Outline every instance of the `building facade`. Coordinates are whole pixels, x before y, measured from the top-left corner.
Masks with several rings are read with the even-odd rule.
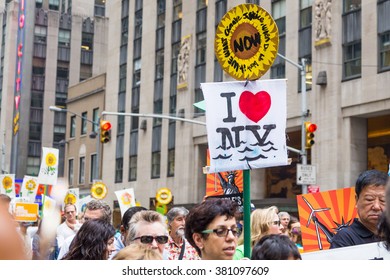
[[[219,0],[173,1],[159,0],[113,0],[105,2],[104,17],[94,15],[102,5],[96,1],[36,1],[36,13],[48,14],[47,37],[56,38],[62,17],[71,15],[70,56],[68,62],[68,85],[74,85],[84,79],[106,72],[106,84],[104,110],[113,113],[103,116],[113,124],[110,142],[102,144],[101,178],[110,189],[106,199],[115,206],[115,190],[134,188],[137,201],[147,207],[160,188],[167,187],[172,191],[175,204],[188,205],[200,202],[205,195],[206,177],[202,171],[207,162],[207,138],[205,126],[165,119],[119,115],[114,113],[151,114],[162,114],[205,122],[205,112],[192,105],[203,99],[200,83],[230,81],[234,80],[222,70],[214,53],[215,30],[220,20],[227,11],[240,4],[249,3],[258,4],[270,13],[276,22],[279,32],[279,53],[289,60],[277,57],[271,69],[260,79],[287,78],[287,145],[300,151],[303,119],[316,123],[315,143],[307,152],[308,163],[316,166],[317,185],[323,191],[353,186],[359,173],[364,170],[374,168],[387,172],[390,159],[390,94],[386,86],[390,79],[390,0],[384,0],[354,0],[333,1],[329,0],[263,0],[259,1]],[[31,79],[42,78],[40,72],[45,71],[43,88],[39,90],[46,95],[41,106],[43,120],[47,122],[39,140],[30,139],[31,121],[19,124],[26,135],[20,134],[18,150],[22,157],[17,173],[29,172],[30,146],[35,140],[41,145],[55,146],[63,138],[55,137],[56,118],[45,109],[57,103],[55,86],[58,81],[58,39],[48,40],[44,67],[42,71],[43,58],[31,54],[36,52],[33,34],[45,31],[34,31],[33,23],[26,41],[30,40],[30,64],[25,62],[22,88],[32,96]],[[259,206],[274,204],[293,212],[295,197],[303,191],[296,181],[296,164],[302,162],[299,154],[289,151],[292,163],[288,166],[251,170],[251,199]],[[11,2],[3,8],[2,55],[2,76],[1,139],[6,147],[5,166],[11,166],[12,137],[7,134],[12,127],[14,115],[5,104],[13,104],[17,49],[17,37],[6,34],[16,34],[18,23],[17,2]],[[83,30],[90,30],[87,22],[93,23],[93,57],[91,69],[81,63],[84,47]],[[302,65],[303,58],[306,65],[305,87],[303,87],[297,64]],[[302,91],[306,87],[308,111],[302,112]],[[21,103],[27,115],[31,115],[30,99]],[[66,171],[65,177],[79,176],[75,167]],[[60,11],[51,11],[50,6],[58,2]],[[63,116],[61,129],[62,137],[65,133],[65,116]],[[37,22],[36,14],[25,16],[32,22]],[[50,29],[52,21],[57,23]]]
[[[390,97],[386,84],[390,77],[389,66],[389,1],[361,1],[355,0],[333,1],[299,1],[248,1],[259,4],[271,14],[278,25],[280,43],[278,52],[299,65],[302,58],[306,58],[307,120],[317,124],[318,129],[315,135],[315,143],[308,152],[308,163],[316,166],[317,184],[322,191],[352,186],[360,172],[366,169],[375,168],[387,171],[389,159]],[[110,44],[107,65],[107,91],[113,94],[106,101],[106,110],[115,112],[150,113],[179,116],[205,122],[204,113],[192,105],[203,99],[200,87],[200,82],[217,82],[234,80],[222,71],[214,55],[214,42],[215,30],[222,16],[230,9],[245,1],[198,0],[194,1],[166,1],[119,0],[106,3],[110,19],[109,40]],[[207,139],[205,127],[188,123],[137,117],[106,116],[114,123],[112,141],[104,146],[102,175],[105,182],[114,189],[134,187],[137,200],[146,206],[159,188],[168,186],[172,191],[175,203],[182,204],[199,203],[205,194],[206,176],[201,172],[206,163]],[[295,199],[295,195],[301,193],[301,186],[296,184],[296,164],[300,162],[300,155],[289,151],[293,163],[289,166],[251,170],[251,199],[256,200],[279,198],[278,203],[283,204],[283,199]],[[287,145],[300,150],[302,120],[300,70],[295,66],[278,56],[271,68],[261,79],[288,78],[287,113]],[[108,199],[116,200],[114,193],[110,192]]]
[[[16,177],[22,179],[24,175],[36,176],[39,172],[42,147],[53,147],[63,150],[61,144],[65,143],[67,112],[51,112],[48,107],[55,106],[65,108],[68,97],[68,87],[76,84],[91,77],[106,72],[106,60],[101,58],[106,56],[107,50],[107,40],[108,20],[105,16],[104,1],[87,0],[79,1],[52,0],[22,1],[2,1],[0,3],[0,15],[2,24],[1,59],[1,111],[0,120],[1,124],[2,162],[2,169],[4,173],[15,173]],[[59,176],[64,176],[64,153],[60,152]]]

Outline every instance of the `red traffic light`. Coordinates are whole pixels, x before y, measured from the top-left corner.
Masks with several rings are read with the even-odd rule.
[[[101,121],[100,126],[102,130],[110,130],[111,128],[111,123],[108,121]]]
[[[312,133],[316,131],[317,129],[317,125],[313,123],[307,122],[306,123],[306,131]]]

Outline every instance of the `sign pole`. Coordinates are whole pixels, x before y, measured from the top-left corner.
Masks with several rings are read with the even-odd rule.
[[[244,232],[244,257],[250,258],[251,256],[251,235],[250,214],[251,216],[250,206],[251,202],[250,197],[250,170],[243,170],[243,184],[244,202],[243,200],[244,206],[244,226],[243,224]]]

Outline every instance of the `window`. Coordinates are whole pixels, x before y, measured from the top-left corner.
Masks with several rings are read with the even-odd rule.
[[[79,162],[79,184],[84,184],[85,182],[85,157],[80,157]]]
[[[378,13],[377,18],[378,40],[378,72],[390,70],[390,23],[389,19],[390,9],[390,0],[384,0],[386,1],[380,0],[382,1],[378,1],[377,8]]]
[[[303,28],[311,26],[312,22],[312,4],[313,0],[300,0],[300,28]]]
[[[260,4],[260,0],[246,0],[246,3],[251,4],[261,5]]]
[[[166,4],[166,0],[158,0],[157,3],[157,28],[159,28],[165,26],[165,16]]]
[[[141,59],[136,59],[138,60],[134,60],[133,80],[133,87],[139,86],[141,82]]]
[[[344,62],[343,66],[344,70],[344,78],[351,78],[355,77],[360,76],[361,72],[361,43],[360,41],[358,42],[354,42],[344,46]]]
[[[283,55],[285,55],[286,41],[285,39],[286,35],[286,5],[285,0],[272,1],[272,15],[278,27],[279,35],[279,47],[278,52]],[[270,75],[272,79],[281,78],[285,78],[285,60],[278,56],[277,56],[271,68],[271,73]]]
[[[32,176],[38,176],[40,168],[40,157],[28,157],[27,160],[26,174]]]
[[[137,156],[130,156],[129,161],[129,181],[136,181],[137,177]]]
[[[37,24],[34,28],[34,42],[37,43],[46,44],[47,31],[47,27],[43,26],[39,26]]]
[[[361,17],[360,0],[344,0],[344,13],[342,16],[342,22],[343,62],[343,80],[347,80],[349,79],[361,77]]]
[[[167,176],[170,177],[174,176],[175,166],[175,149],[172,149],[168,150],[168,163]]]
[[[83,135],[87,134],[87,112],[84,112],[80,115],[82,116],[81,121],[81,135]]]
[[[91,167],[90,174],[90,182],[93,182],[94,179],[98,179],[97,172],[97,156],[96,154],[92,154],[91,156],[91,160],[90,163],[91,161],[90,169]]]
[[[380,62],[379,64],[380,70],[389,70],[390,68],[390,31],[380,35],[379,44],[379,52]]]
[[[76,125],[76,116],[72,116],[70,120],[70,138],[74,138],[75,137]]]
[[[58,35],[58,45],[61,46],[70,47],[70,32],[71,31],[67,30],[60,29]]]
[[[180,20],[182,17],[182,0],[173,0],[173,21]]]
[[[74,159],[69,159],[68,164],[68,182],[71,187],[74,183]]]
[[[99,108],[94,108],[93,111],[93,122],[98,123],[99,121]],[[97,124],[93,125],[93,127],[92,131],[97,133],[99,128],[99,125],[95,125]]]
[[[312,54],[311,50],[312,46],[312,27],[311,29],[312,23],[312,4],[313,0],[300,0],[300,18],[299,41],[299,64],[302,58],[306,58],[306,90],[310,90],[312,87],[312,69],[311,60]],[[302,85],[301,74],[298,70],[298,91],[301,91]]]
[[[81,47],[83,50],[92,51],[93,49],[93,35],[94,34],[90,33],[83,32],[82,34],[82,38]]]
[[[164,75],[164,49],[159,49],[161,50],[156,51],[156,55],[155,70],[155,79],[163,79]]]
[[[49,0],[49,9],[53,10],[57,10],[58,12],[59,8],[59,1],[61,0]]]
[[[151,178],[159,178],[160,176],[160,163],[161,153],[159,152],[156,152],[152,153],[152,166],[151,173],[152,171]]]
[[[118,158],[116,159],[115,176],[115,183],[119,183],[123,181],[123,158]]]

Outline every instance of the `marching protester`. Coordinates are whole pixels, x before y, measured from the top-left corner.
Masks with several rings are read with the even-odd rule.
[[[237,210],[237,204],[230,200],[226,199],[214,199],[210,198],[192,208],[186,218],[185,231],[185,236],[188,241],[197,251],[202,260],[232,260],[237,244],[237,239],[240,233],[236,223],[235,215]]]
[[[110,207],[105,201],[101,200],[92,200],[86,204],[86,206],[84,214],[84,220],[85,222],[89,220],[96,219],[100,219],[104,220],[108,223],[112,222],[111,221],[112,212]],[[73,235],[64,240],[63,245],[62,244],[58,257],[58,259],[62,259],[69,250],[70,245],[72,242],[75,235]]]
[[[262,237],[258,243],[254,246],[251,258],[253,260],[301,260],[301,256],[296,245],[285,235],[281,234],[273,234],[267,235]]]
[[[351,226],[342,228],[336,233],[331,242],[330,248],[336,248],[357,245],[381,241],[377,231],[378,222],[386,206],[385,199],[385,189],[389,177],[386,173],[376,170],[368,170],[361,173],[358,178],[355,185],[356,201],[356,207],[359,218],[355,218]]]
[[[140,211],[148,210],[144,207],[139,206],[135,206],[127,209],[123,215],[121,222],[120,229],[119,233],[116,234],[114,242],[115,250],[110,256],[110,259],[114,257],[117,253],[127,245],[126,240],[129,228],[129,223],[134,214]]]
[[[168,211],[167,216],[168,223],[169,237],[168,242],[166,246],[166,250],[168,254],[168,260],[196,260],[200,259],[200,258],[194,247],[185,239],[185,218],[189,212],[186,208],[182,207],[174,207]]]
[[[140,211],[134,214],[129,223],[128,236],[127,234],[126,243],[129,245],[135,243],[141,243],[147,245],[154,250],[158,251],[163,257],[165,259],[167,258],[165,254],[165,245],[168,241],[168,235],[165,220],[163,216],[157,212],[150,210]]]
[[[84,222],[80,229],[75,236],[70,246],[69,250],[61,260],[107,260],[112,252],[115,250],[114,245],[114,239],[115,231],[114,227],[110,223],[105,220],[101,219],[91,219],[85,222]]]
[[[279,217],[276,211],[276,207],[272,206],[264,209],[257,209],[252,212],[251,217],[251,249],[263,236],[271,234],[280,234],[283,227],[280,223]],[[236,249],[233,259],[238,260],[244,258],[244,234],[241,234],[238,240],[239,245]]]
[[[145,244],[139,243],[133,243],[120,250],[113,258],[113,260],[163,260],[162,256],[159,251],[154,250],[153,248]]]
[[[383,214],[382,214],[380,222],[378,228],[378,234],[384,242],[385,246],[388,251],[390,251],[390,209],[387,207]],[[389,180],[387,185],[386,196],[386,203],[387,205],[390,201],[390,180]]]
[[[284,227],[281,229],[282,233],[282,234],[287,235],[289,234],[288,229],[288,225],[290,221],[290,214],[287,212],[279,212],[278,214],[280,222],[280,224]]]
[[[65,221],[58,226],[57,229],[57,240],[59,247],[61,247],[66,238],[67,238],[76,234],[79,229],[81,225],[77,219],[76,218],[77,211],[76,209],[76,205],[72,204],[66,204],[64,207],[64,211]]]
[[[300,251],[301,252],[303,251],[302,236],[301,229],[301,225],[298,219],[294,216],[290,216],[290,221],[288,225],[288,230],[290,239],[294,242]]]

